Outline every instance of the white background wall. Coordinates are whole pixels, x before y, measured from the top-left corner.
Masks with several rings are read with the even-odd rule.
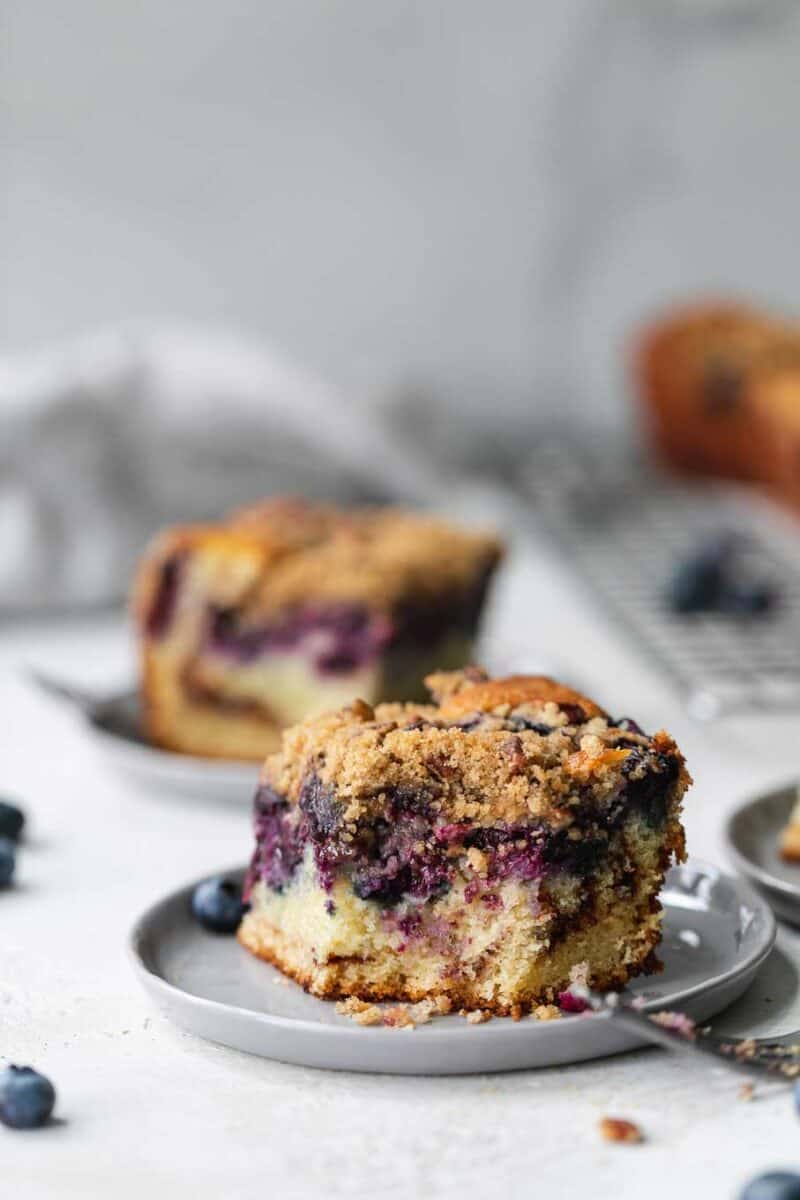
[[[659,0],[495,0],[0,0],[0,351],[13,351],[133,317],[179,316],[264,334],[345,384],[386,400],[415,389],[446,401],[452,429],[479,426],[513,432],[535,407],[568,402],[614,415],[623,411],[619,350],[630,324],[662,297],[705,286],[736,287],[800,309],[795,241],[800,183],[800,13],[790,0]]]

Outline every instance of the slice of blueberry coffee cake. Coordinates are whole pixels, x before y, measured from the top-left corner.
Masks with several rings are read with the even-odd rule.
[[[660,937],[659,891],[671,860],[685,857],[680,803],[690,780],[675,742],[664,732],[647,737],[632,720],[614,721],[588,698],[547,678],[521,676],[495,680],[476,669],[430,676],[433,705],[385,704],[374,710],[362,702],[304,723],[284,733],[282,750],[266,761],[255,803],[256,846],[245,890],[250,906],[238,933],[241,943],[319,996],[418,1001],[446,997],[455,1005],[514,1015],[559,997],[576,966],[592,987],[622,986],[634,974],[659,968],[654,952]]]
[[[221,525],[177,527],[164,532],[146,553],[135,585],[134,608],[140,635],[143,703],[147,732],[158,745],[201,755],[261,760],[279,744],[280,730],[308,716],[364,697],[371,702],[423,695],[423,676],[438,666],[459,667],[467,663],[489,583],[502,551],[492,536],[461,530],[434,518],[390,508],[347,510],[280,497],[234,514]]]

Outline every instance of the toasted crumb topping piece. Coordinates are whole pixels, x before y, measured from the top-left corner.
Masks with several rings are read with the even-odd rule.
[[[590,699],[573,689],[544,676],[512,676],[501,679],[491,679],[479,668],[472,667],[465,671],[443,672],[428,677],[426,684],[439,705],[441,717],[453,718],[474,712],[488,713],[495,712],[502,716],[523,705],[542,707],[547,704],[578,706],[583,712],[582,721],[594,716],[605,716],[603,710]]]
[[[645,1140],[642,1131],[635,1123],[625,1119],[610,1117],[603,1117],[599,1124],[601,1136],[607,1141],[629,1143],[640,1143]]]

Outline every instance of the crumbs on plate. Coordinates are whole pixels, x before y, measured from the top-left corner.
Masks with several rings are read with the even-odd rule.
[[[558,1006],[551,1004],[543,1004],[534,1008],[530,1015],[532,1019],[540,1021],[548,1021],[561,1019],[563,1015],[562,1011]]]
[[[442,996],[432,1000],[424,1000],[414,1004],[395,1004],[384,1006],[374,1003],[366,1002],[354,997],[336,1003],[335,1008],[336,1012],[349,1018],[361,1026],[381,1026],[400,1029],[413,1029],[418,1025],[427,1023],[436,1015],[445,1015],[451,1011],[451,1002],[447,997]]]
[[[465,1018],[468,1023],[474,1025],[484,1023],[492,1019],[492,1011],[479,1009],[473,1010],[461,1009],[459,1015]]]

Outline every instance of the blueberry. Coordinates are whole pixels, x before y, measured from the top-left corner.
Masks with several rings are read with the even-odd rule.
[[[553,732],[553,726],[542,722],[536,722],[530,719],[519,716],[513,716],[508,718],[508,722],[515,730],[520,731],[530,730],[542,736],[547,736]]]
[[[717,553],[702,549],[679,562],[669,582],[666,597],[668,605],[674,612],[682,614],[696,613],[715,609],[719,603],[725,584],[725,558]]]
[[[215,877],[202,882],[196,887],[192,896],[191,909],[194,916],[205,929],[219,933],[234,933],[238,927],[245,910],[242,900],[240,888],[232,882],[221,877]]]
[[[800,1200],[800,1174],[787,1171],[772,1171],[759,1176],[750,1181],[741,1194],[740,1200]]]
[[[775,590],[766,580],[745,580],[736,582],[732,581],[723,590],[719,606],[726,612],[738,615],[758,615],[766,612],[773,608],[776,600]]]
[[[11,882],[14,874],[15,866],[15,845],[10,838],[0,836],[0,887],[7,887]]]
[[[611,725],[626,732],[644,736],[644,731],[638,723],[630,717],[622,717]]]
[[[50,1080],[29,1067],[10,1065],[0,1075],[0,1120],[7,1126],[18,1129],[29,1129],[43,1126],[52,1114],[56,1097],[55,1090]]]
[[[9,802],[0,800],[0,836],[16,840],[21,834],[25,821],[24,813],[15,805]]]
[[[735,615],[760,615],[770,610],[778,600],[776,589],[770,581],[753,573],[752,555],[748,553],[753,545],[749,539],[733,532],[722,532],[704,538],[677,566],[666,590],[666,602],[675,613],[685,614],[707,612],[717,612]]]

